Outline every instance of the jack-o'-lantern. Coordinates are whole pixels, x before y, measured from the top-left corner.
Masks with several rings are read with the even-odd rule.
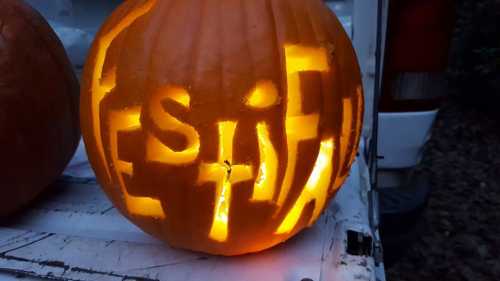
[[[121,5],[106,22],[97,36],[86,66],[82,88],[81,106],[82,128],[91,163],[104,190],[122,213],[147,232],[177,247],[224,255],[235,255],[263,250],[281,242],[314,223],[346,177],[357,150],[362,120],[363,100],[359,68],[351,43],[336,18],[320,0],[207,0],[130,0]]]
[[[16,0],[0,0],[0,193],[0,217],[5,217],[22,208],[60,175],[72,156],[80,138],[78,111],[78,82],[64,48],[54,32],[43,18],[34,10],[22,1]]]

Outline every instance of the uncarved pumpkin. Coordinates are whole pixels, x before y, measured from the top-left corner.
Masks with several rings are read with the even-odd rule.
[[[0,193],[0,217],[7,216],[25,205],[60,175],[74,153],[80,136],[78,117],[78,83],[62,45],[53,31],[43,18],[29,6],[20,0],[0,0]]]
[[[98,33],[86,65],[82,87],[81,104],[81,125],[90,160],[104,190],[123,214],[147,232],[178,247],[224,255],[235,255],[263,250],[281,242],[314,223],[346,177],[357,150],[362,121],[363,99],[359,67],[350,41],[336,18],[320,0],[206,0],[131,0],[122,4],[110,17]]]

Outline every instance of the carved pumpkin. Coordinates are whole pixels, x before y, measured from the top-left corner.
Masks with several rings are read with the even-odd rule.
[[[106,22],[98,34],[86,66],[82,88],[81,111],[83,133],[91,162],[103,188],[122,213],[147,232],[178,247],[225,255],[235,255],[263,250],[281,242],[314,223],[346,177],[357,150],[362,120],[363,102],[360,73],[351,43],[336,18],[320,0],[215,0],[211,1],[163,0],[130,0],[121,5]]]
[[[16,0],[0,0],[0,148],[0,217],[6,216],[19,209],[30,201],[60,175],[73,154],[80,138],[78,116],[78,83],[62,45],[50,27],[38,13],[22,1]]]

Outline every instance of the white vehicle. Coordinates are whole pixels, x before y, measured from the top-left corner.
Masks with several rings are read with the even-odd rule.
[[[445,72],[448,65],[448,58],[455,18],[455,8],[452,0],[426,0],[416,1],[402,0],[392,2],[389,8],[384,72],[379,103],[379,114],[377,187],[380,195],[380,211],[385,253],[385,261],[388,266],[402,255],[418,235],[418,230],[421,223],[420,215],[425,208],[431,191],[430,176],[418,168],[422,158],[425,144],[429,139],[432,126],[437,116],[442,96],[446,94],[446,77]]]
[[[385,281],[385,274],[381,243],[378,228],[378,199],[374,184],[376,164],[376,129],[375,96],[379,93],[382,45],[385,25],[383,20],[387,5],[384,1],[348,0],[327,1],[328,6],[336,12],[353,41],[362,70],[366,102],[365,124],[358,158],[352,168],[349,178],[322,217],[314,226],[287,242],[274,248],[257,254],[227,258],[173,249],[147,235],[119,214],[97,184],[89,165],[82,144],[67,170],[65,176],[57,185],[55,192],[16,218],[7,226],[0,227],[0,280],[14,280],[21,275],[26,280],[144,280],[208,281],[212,280],[265,281],[307,281],[360,280]],[[81,68],[92,39],[103,20],[121,1],[82,0],[28,0],[47,17],[66,47],[77,70]]]

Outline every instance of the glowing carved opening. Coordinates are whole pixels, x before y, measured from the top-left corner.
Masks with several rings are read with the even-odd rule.
[[[256,86],[251,92],[247,99],[246,104],[247,106],[260,109],[264,109],[274,105],[278,103],[279,99],[278,91],[274,84],[270,80],[261,81],[257,82]]]
[[[92,122],[94,130],[94,139],[95,137],[98,152],[104,163],[105,170],[109,179],[111,179],[111,175],[108,167],[106,164],[106,158],[103,147],[100,120],[100,109],[99,107],[103,99],[116,85],[116,71],[114,68],[108,75],[107,79],[103,79],[103,71],[108,48],[117,36],[137,19],[145,14],[153,7],[157,0],[149,0],[143,5],[135,9],[129,14],[126,16],[106,34],[102,35],[99,40],[95,60],[95,65],[91,85],[92,96],[91,97],[91,106]]]
[[[350,139],[352,132],[355,128],[353,126],[352,100],[349,98],[343,98],[343,112],[342,131],[340,139],[340,146],[339,144],[341,158],[339,162],[341,166],[340,165],[339,173],[343,169],[343,165],[345,165],[345,162],[350,155],[347,155],[347,151],[349,144]],[[339,176],[336,179],[334,186],[335,189],[338,189],[340,187],[340,183],[345,179]]]
[[[285,119],[288,150],[287,165],[283,182],[277,202],[278,206],[282,206],[291,188],[295,172],[297,157],[298,144],[302,141],[318,138],[319,114],[304,115],[302,107],[302,96],[301,89],[300,72],[313,71],[325,72],[329,70],[328,58],[326,49],[322,48],[315,48],[303,47],[295,45],[285,45],[285,54],[287,78],[287,102],[286,121]]]
[[[165,111],[162,105],[162,101],[166,99],[170,99],[175,101],[186,108],[190,108],[190,97],[186,90],[179,87],[174,87],[168,86],[160,89],[153,94],[148,104],[150,116],[155,124],[163,131],[173,131],[183,135],[187,141],[187,145],[185,149],[181,151],[175,151],[164,144],[157,138],[150,133],[147,134],[146,145],[146,160],[149,161],[169,164],[174,165],[181,165],[194,162],[199,154],[200,146],[200,138],[198,133],[194,127],[180,121]]]
[[[110,138],[111,159],[112,165],[116,171],[118,181],[124,197],[126,208],[131,214],[145,216],[160,218],[166,218],[160,201],[146,197],[138,197],[130,195],[127,190],[122,173],[133,177],[133,168],[132,163],[126,162],[119,159],[118,150],[118,133],[120,132],[133,131],[141,128],[140,119],[140,108],[134,108],[122,111],[112,111],[109,116]]]
[[[313,200],[315,201],[313,214],[309,222],[310,225],[318,218],[325,204],[329,186],[333,174],[332,160],[334,149],[334,142],[332,138],[321,142],[319,154],[312,172],[307,182],[305,187],[294,205],[281,224],[276,232],[278,234],[288,233],[293,230],[299,220],[306,205]]]
[[[190,96],[188,92],[184,89],[180,87],[166,87],[165,92],[166,92],[165,96],[166,96],[184,107],[188,109],[190,108]]]
[[[363,111],[362,107],[362,103],[358,104],[358,108],[356,108],[356,117],[354,111],[353,100],[350,98],[343,98],[343,113],[342,134],[340,140],[340,154],[343,157],[340,162],[342,166],[340,168],[334,184],[332,187],[333,191],[337,190],[344,181],[348,174],[341,174],[343,169],[346,165],[351,163],[347,161],[351,161],[355,158],[357,151],[358,150],[354,149],[348,154],[348,150],[350,143],[351,139],[359,140],[360,134],[360,129]],[[362,99],[362,88],[359,86],[356,91],[357,99],[360,100]]]
[[[233,184],[245,181],[251,180],[253,176],[252,166],[248,165],[233,165],[232,160],[234,136],[237,124],[236,122],[227,121],[218,123],[219,141],[218,163],[201,163],[198,180],[199,185],[208,182],[214,182],[216,186],[215,195],[214,215],[209,237],[216,241],[223,242],[227,240],[228,234],[228,226],[232,186]]]
[[[276,151],[269,137],[269,127],[265,122],[257,123],[257,130],[260,158],[260,165],[253,192],[252,200],[259,201],[270,201],[273,199],[277,177],[278,163],[278,159]]]

